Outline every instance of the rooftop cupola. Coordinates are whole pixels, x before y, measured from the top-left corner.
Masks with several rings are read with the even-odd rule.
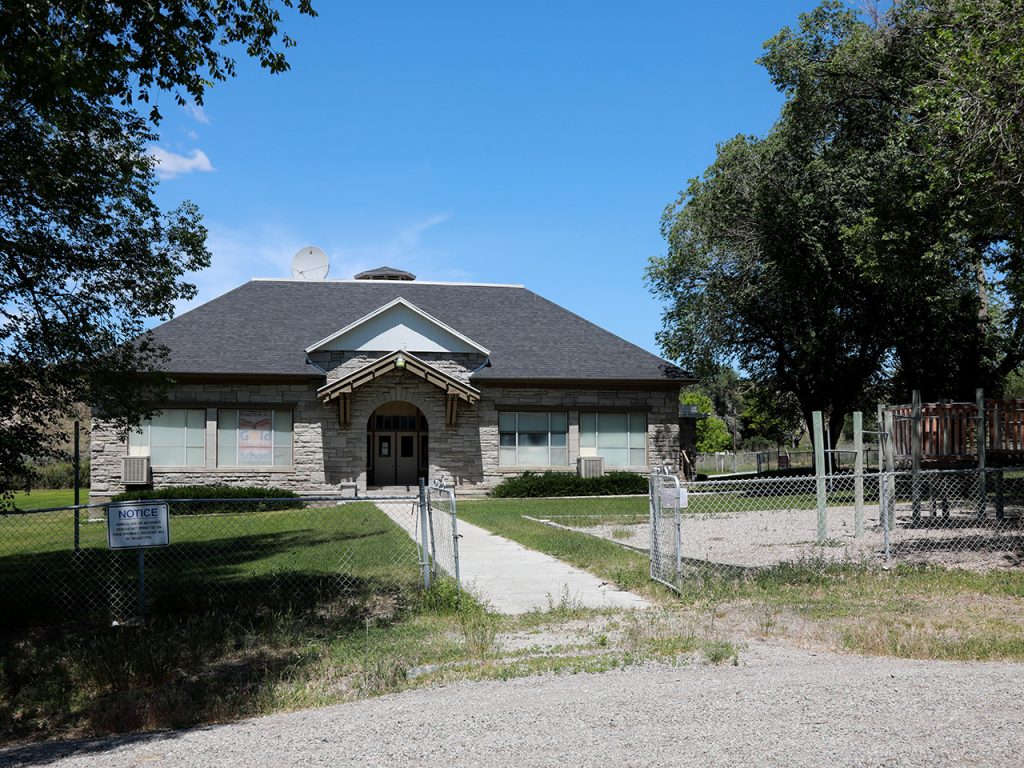
[[[390,267],[386,266],[365,271],[355,275],[353,279],[360,280],[373,280],[414,281],[416,276],[408,272]]]

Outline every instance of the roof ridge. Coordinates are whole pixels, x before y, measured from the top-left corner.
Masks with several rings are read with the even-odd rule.
[[[431,285],[454,286],[512,288],[525,289],[525,285],[517,284],[458,282],[430,281],[416,279],[415,281],[394,281],[357,279],[352,278],[340,279],[309,280],[294,278],[260,277],[253,277],[247,282],[278,282],[312,284],[322,284],[326,283],[372,285],[377,284],[394,286],[396,282],[401,283],[405,287],[420,285]]]

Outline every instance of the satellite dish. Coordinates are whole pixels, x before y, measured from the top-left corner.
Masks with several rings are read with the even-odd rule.
[[[312,246],[302,248],[294,255],[291,265],[292,278],[311,280],[320,280],[325,279],[329,271],[329,260],[325,252],[317,247]]]

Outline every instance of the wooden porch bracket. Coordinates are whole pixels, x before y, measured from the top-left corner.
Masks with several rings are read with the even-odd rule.
[[[459,395],[449,392],[446,399],[446,429],[452,430],[456,428],[457,424],[458,409]]]
[[[338,407],[339,411],[339,423],[342,428],[347,430],[351,425],[351,393],[342,393],[339,399]]]

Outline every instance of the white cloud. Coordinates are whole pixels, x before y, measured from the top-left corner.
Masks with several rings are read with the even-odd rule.
[[[191,104],[186,106],[186,110],[190,116],[194,118],[198,122],[202,124],[207,125],[211,123],[211,121],[201,105]]]
[[[449,254],[443,250],[426,244],[424,235],[429,230],[452,219],[451,213],[438,213],[401,225],[390,234],[362,243],[336,243],[328,253],[332,256],[331,278],[348,278],[362,271],[386,265],[412,272],[421,280],[456,281],[469,279],[469,274],[450,266]]]
[[[207,269],[188,275],[188,281],[197,285],[197,297],[191,301],[176,303],[176,315],[189,310],[241,285],[254,277],[290,277],[289,266],[292,255],[307,243],[279,229],[265,226],[255,226],[250,230],[238,230],[208,221],[207,247],[211,254],[211,265]]]
[[[211,172],[215,170],[208,156],[198,148],[193,150],[191,156],[182,155],[164,149],[158,146],[151,146],[150,151],[157,162],[156,173],[161,179],[170,179],[182,174],[196,171],[201,172]]]
[[[429,216],[403,228],[398,234],[394,241],[393,246],[397,252],[406,253],[419,249],[423,233],[431,228],[448,221],[452,217],[448,212]]]

